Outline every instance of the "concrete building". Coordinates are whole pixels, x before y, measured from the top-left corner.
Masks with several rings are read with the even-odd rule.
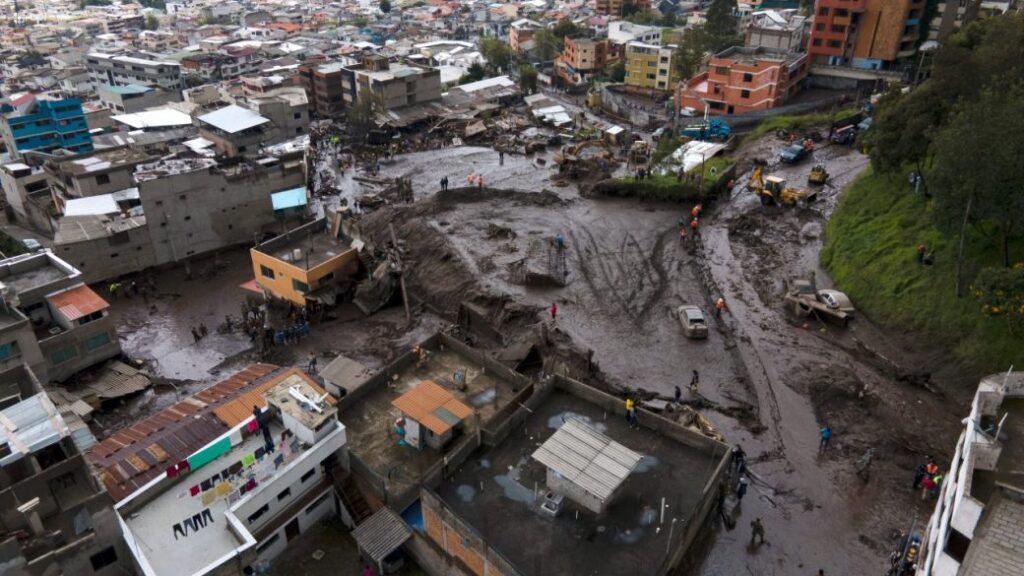
[[[508,35],[508,43],[513,53],[519,53],[528,50],[532,45],[532,39],[537,30],[543,29],[544,25],[538,22],[524,18],[512,22],[509,26]]]
[[[672,88],[672,61],[673,47],[669,46],[664,47],[638,42],[628,42],[625,49],[625,66],[626,70],[625,85],[640,89],[665,91]]]
[[[608,23],[608,39],[611,45],[621,46],[623,51],[626,44],[630,42],[638,42],[660,46],[662,41],[662,28],[654,26],[650,26],[635,24],[621,20],[617,20]]]
[[[101,105],[115,113],[120,114],[140,112],[147,109],[161,106],[170,102],[181,102],[181,91],[168,91],[147,86],[137,85],[114,86],[110,85],[102,85],[97,87],[96,92]]]
[[[8,354],[7,361],[18,356],[44,382],[59,382],[85,368],[119,355],[121,350],[113,322],[106,312],[109,304],[82,282],[82,275],[78,270],[50,252],[17,255],[0,261],[0,280],[6,320],[0,330],[0,342],[4,342]]]
[[[588,82],[593,74],[601,72],[607,64],[609,59],[609,44],[607,39],[600,40],[581,38],[576,39],[565,36],[563,52],[555,61],[555,69],[559,76],[569,83],[575,85]]]
[[[197,117],[200,135],[213,143],[219,152],[229,157],[258,154],[262,147],[294,138],[306,133],[309,123],[309,108],[305,90],[296,86],[278,89],[261,97],[247,99],[248,108],[232,104]]]
[[[251,249],[250,254],[256,283],[268,297],[286,300],[303,306],[312,300],[333,306],[339,287],[348,284],[360,267],[358,251],[347,240],[334,236],[325,218],[321,218],[280,235]]]
[[[799,92],[810,68],[808,54],[796,52],[784,53],[766,51],[760,48],[746,48],[732,47],[716,55],[710,60],[708,69],[687,81],[677,84],[675,102],[678,108],[688,107],[702,111],[706,101],[710,114],[739,114],[781,106],[790,97]]]
[[[31,371],[22,364],[0,372],[0,490],[0,527],[6,535],[0,543],[0,572],[7,576],[42,576],[48,574],[119,576],[133,569],[110,497],[98,487],[83,456],[73,441],[68,426]]]
[[[144,422],[140,422],[90,449],[88,456],[114,499],[130,556],[138,573],[155,576],[247,574],[257,564],[273,559],[306,530],[337,509],[333,478],[348,467],[346,429],[338,420],[333,402],[311,378],[295,368],[284,370],[258,363]],[[183,403],[190,405],[186,418],[181,411]],[[139,474],[139,463],[152,462]]]
[[[343,68],[355,62],[338,62],[320,64],[307,64],[300,67],[299,73],[308,97],[311,112],[319,118],[338,118],[344,113],[345,105],[342,83]]]
[[[383,56],[373,54],[364,56],[361,65],[346,68],[349,73],[342,76],[344,98],[347,106],[363,97],[372,98],[386,110],[435,101],[441,99],[441,88],[440,73],[439,69],[403,64],[391,63]]]
[[[0,134],[8,151],[13,158],[20,158],[23,153],[30,151],[50,152],[59,149],[65,149],[74,152],[86,152],[94,149],[80,99],[75,98],[60,100],[39,100],[33,95],[26,95],[22,104],[17,100],[9,104],[0,105]]]
[[[181,47],[182,43],[179,36],[173,32],[154,30],[144,30],[139,33],[137,41],[139,46],[145,50],[158,53],[164,52]]]
[[[596,0],[595,7],[597,13],[613,16],[623,16],[622,11],[623,6],[627,0]],[[640,11],[651,9],[651,4],[650,0],[638,0],[631,3]]]
[[[133,84],[158,87],[168,91],[179,91],[184,88],[180,64],[176,62],[158,60],[144,53],[113,54],[94,52],[86,56],[85,65],[94,84],[98,86],[103,84],[119,86],[124,86]]]
[[[812,64],[843,66],[874,70],[892,69],[898,61],[914,56],[921,31],[921,19],[923,15],[925,0],[816,0],[807,50],[811,57]]]
[[[764,10],[752,13],[744,33],[744,45],[748,47],[761,48],[767,51],[794,52],[802,50],[804,42],[804,29],[808,18],[800,15],[797,10]]]
[[[1024,371],[987,376],[980,383],[954,453],[951,466],[942,483],[934,511],[924,532],[917,561],[916,576],[984,576],[998,574],[1018,574],[1024,564],[1024,475],[1019,465],[1024,461]]]
[[[135,187],[134,173],[137,166],[152,160],[152,157],[131,147],[123,146],[118,148],[98,150],[85,154],[67,158],[57,158],[49,160],[43,165],[49,179],[54,201],[58,212],[63,213],[64,203],[70,199],[91,197],[115,192]]]
[[[50,186],[46,172],[39,168],[20,163],[10,163],[0,167],[0,185],[3,189],[9,214],[18,222],[49,235],[53,233],[51,218],[53,216],[51,208],[53,204],[50,193]]]
[[[698,534],[705,530],[728,462],[728,446],[641,409],[639,429],[630,430],[624,419],[606,417],[621,410],[621,401],[579,382],[556,376],[537,382],[522,376],[486,355],[444,335],[436,335],[369,377],[355,369],[337,406],[350,438],[350,466],[369,502],[384,502],[415,530],[377,554],[408,553],[420,564],[444,574],[450,565],[468,574],[538,575],[545,574],[667,574],[679,564]],[[443,424],[461,422],[441,450],[418,450],[379,433],[382,427],[395,427],[396,407],[400,415],[421,412],[421,421],[440,414]],[[588,440],[601,439],[602,448],[589,456],[557,448],[567,422],[593,430]],[[640,509],[660,509],[664,495],[666,515],[660,529],[633,530]],[[441,390],[419,396],[415,408],[397,406],[412,391],[420,390],[426,380]],[[458,401],[472,412],[466,416],[437,406],[442,397]],[[529,458],[541,446],[563,459]],[[622,552],[620,536],[629,529],[629,554]],[[600,530],[609,525],[621,526],[621,530]],[[606,457],[621,446],[616,458]],[[410,434],[406,417],[405,438]]]

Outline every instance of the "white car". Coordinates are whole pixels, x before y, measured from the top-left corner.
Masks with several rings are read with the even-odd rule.
[[[699,307],[692,305],[682,305],[676,309],[675,314],[681,325],[683,330],[684,336],[691,339],[703,339],[708,337],[708,326],[702,311]]]
[[[818,291],[818,296],[819,300],[831,309],[851,314],[855,313],[855,309],[850,299],[845,293],[831,289],[823,289]]]

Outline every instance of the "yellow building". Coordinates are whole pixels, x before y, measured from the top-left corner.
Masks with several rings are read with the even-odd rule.
[[[269,296],[290,301],[299,305],[306,305],[308,301],[317,301],[329,305],[334,303],[338,286],[349,282],[359,269],[358,252],[347,242],[333,234],[324,217],[315,221],[299,227],[252,248],[250,252],[256,284]]]
[[[639,42],[628,42],[625,49],[625,66],[626,72],[625,81],[626,85],[644,89],[663,90],[670,90],[672,86],[672,46],[663,47]]]

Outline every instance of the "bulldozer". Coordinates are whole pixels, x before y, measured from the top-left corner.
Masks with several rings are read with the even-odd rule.
[[[640,140],[636,140],[632,145],[629,151],[628,159],[630,164],[634,166],[645,166],[650,159],[650,146],[646,141]]]
[[[808,176],[808,185],[824,185],[830,176],[824,166],[825,165],[818,164],[813,167]]]
[[[806,205],[815,201],[817,197],[817,191],[788,187],[785,179],[775,176],[763,176],[764,162],[755,162],[747,188],[758,195],[763,205],[772,205],[779,204],[791,206],[798,205]]]

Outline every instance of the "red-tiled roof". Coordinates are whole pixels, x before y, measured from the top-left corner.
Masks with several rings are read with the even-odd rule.
[[[107,491],[116,502],[121,500],[166,471],[168,467],[180,461],[228,430],[228,426],[214,414],[213,410],[243,393],[271,379],[279,367],[268,364],[253,364],[247,368],[165,409],[158,413],[119,431],[90,448],[85,456],[96,469]]]
[[[108,303],[88,286],[82,285],[47,297],[48,302],[61,313],[68,321],[73,321],[109,307]]]

